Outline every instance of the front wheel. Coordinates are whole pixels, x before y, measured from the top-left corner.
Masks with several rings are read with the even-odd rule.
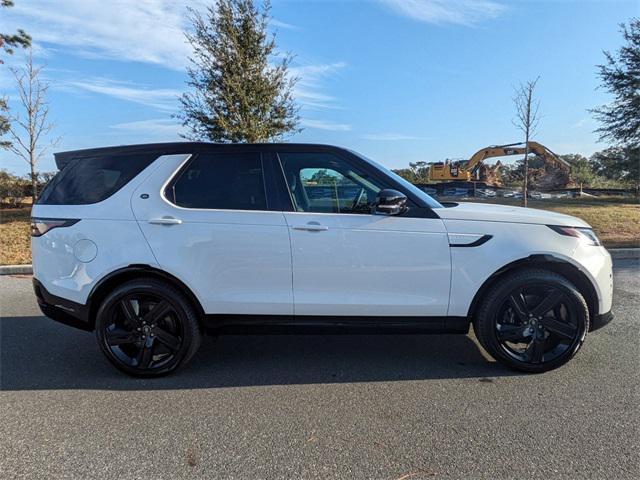
[[[187,363],[197,351],[201,341],[201,335],[196,312],[191,304],[181,292],[168,283],[150,278],[143,278],[126,282],[108,295],[101,304],[96,317],[96,334],[100,348],[110,362],[118,369],[133,376],[152,377],[164,375]]]
[[[480,343],[491,356],[514,369],[527,372],[543,372],[559,367],[571,359],[577,352],[583,343],[589,327],[589,311],[585,300],[576,287],[563,276],[544,270],[531,269],[513,273],[502,279],[490,289],[479,309],[474,321],[474,330]]]

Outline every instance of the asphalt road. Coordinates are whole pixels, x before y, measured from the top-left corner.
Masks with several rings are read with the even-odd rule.
[[[0,277],[1,330],[0,338],[0,477],[9,478],[323,478],[421,479],[426,478],[640,478],[640,263],[622,260],[615,265],[615,323],[588,336],[585,346],[574,360],[561,369],[537,376],[514,373],[487,359],[471,336],[230,336],[207,340],[189,369],[159,380],[133,380],[115,371],[101,356],[93,335],[54,323],[39,314],[28,277]]]

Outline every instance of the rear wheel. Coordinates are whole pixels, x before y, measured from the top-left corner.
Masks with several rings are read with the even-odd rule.
[[[188,362],[196,352],[201,342],[201,335],[196,311],[183,294],[168,283],[154,279],[136,279],[123,284],[106,297],[98,311],[96,321],[96,334],[101,349],[111,363],[117,368],[131,375],[147,377],[160,376],[171,372]]]
[[[574,356],[582,345],[589,327],[589,312],[585,300],[578,290],[565,278],[552,272],[532,269],[514,273],[502,279],[490,289],[477,314],[474,323],[474,330],[479,341],[488,353],[496,359],[515,369],[528,372],[542,372],[556,368],[564,364]]]

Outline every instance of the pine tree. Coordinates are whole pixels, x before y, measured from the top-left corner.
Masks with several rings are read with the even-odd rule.
[[[276,51],[275,35],[268,34],[270,3],[265,0],[261,8],[255,6],[253,0],[218,0],[215,5],[208,7],[205,16],[190,9],[193,32],[185,34],[194,50],[192,64],[187,70],[189,77],[188,85],[194,90],[180,96],[182,111],[178,116],[188,131],[183,137],[194,140],[206,140],[225,143],[234,142],[268,142],[298,131],[299,115],[292,91],[297,79],[287,74],[292,55],[279,56]]]
[[[0,47],[8,54],[13,54],[13,47],[19,46],[25,48],[31,46],[31,38],[23,29],[18,29],[16,33],[8,34],[0,33]],[[13,0],[0,0],[0,7],[8,8],[14,6]],[[0,59],[0,64],[4,62]]]
[[[601,140],[607,140],[621,146],[640,148],[640,19],[636,18],[630,21],[628,26],[621,24],[621,32],[626,43],[614,55],[609,52],[605,52],[607,63],[599,66],[599,75],[602,82],[602,86],[614,96],[613,102],[592,110],[597,120],[601,122],[601,126],[597,131],[601,136]]]
[[[10,34],[0,33],[0,48],[6,53],[10,55],[13,53],[13,47],[19,46],[25,48],[31,46],[31,38],[24,30],[20,29],[16,33]],[[10,121],[8,115],[8,107],[6,98],[0,98],[0,148],[7,148],[11,146],[11,142],[6,140],[2,140],[2,137],[10,130]],[[12,0],[0,0],[0,7],[8,8],[14,5]],[[4,63],[1,57],[0,59],[0,64]]]

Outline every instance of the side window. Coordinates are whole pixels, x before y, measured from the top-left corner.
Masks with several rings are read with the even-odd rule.
[[[139,155],[122,154],[88,158],[79,158],[71,160],[46,186],[37,202],[38,204],[55,205],[79,205],[99,203],[115,193],[148,166],[157,158],[159,154],[145,154]]]
[[[177,205],[186,208],[242,210],[267,210],[267,205],[261,160],[259,153],[240,153],[226,154],[200,154],[188,164],[175,181],[166,188],[165,196]]]
[[[324,153],[280,153],[279,156],[295,210],[299,211],[321,213],[337,213],[370,214],[379,191],[385,187],[365,173],[358,171],[346,161],[332,154]]]

